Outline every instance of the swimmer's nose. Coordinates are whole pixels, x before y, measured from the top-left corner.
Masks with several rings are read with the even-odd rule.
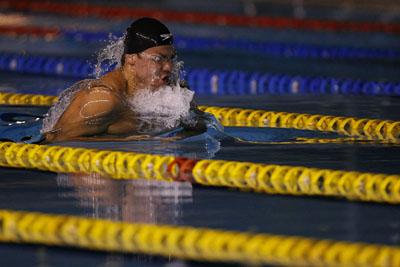
[[[172,71],[173,63],[172,61],[166,61],[165,63],[164,61],[163,67],[163,71],[170,72]]]

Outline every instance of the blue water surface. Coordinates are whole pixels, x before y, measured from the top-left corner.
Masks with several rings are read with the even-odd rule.
[[[86,216],[132,222],[179,225],[276,234],[384,244],[396,246],[400,245],[400,211],[398,206],[363,202],[353,202],[334,198],[270,195],[207,187],[185,183],[168,183],[145,181],[117,181],[94,174],[60,174],[48,172],[8,168],[0,168],[0,208]],[[107,142],[99,143],[65,142],[57,145],[175,155],[197,158],[206,158],[369,172],[395,174],[400,174],[400,153],[398,145],[373,143],[340,143],[306,144],[293,140],[298,137],[319,138],[336,138],[336,134],[286,129],[263,128],[259,129],[225,127],[225,138],[214,132],[173,143],[157,142]],[[280,58],[233,50],[191,51],[182,49],[178,51],[186,66],[192,68],[231,69],[300,75],[328,76],[399,82],[400,72],[397,60],[336,60]],[[400,120],[400,104],[399,97],[307,94],[255,96],[196,96],[199,104],[302,113],[348,116],[376,119]],[[260,41],[388,49],[399,49],[400,36],[382,33],[320,32],[170,23],[171,30],[178,35],[214,38],[237,38]],[[32,245],[0,244],[0,266],[220,266],[224,265],[142,255],[130,255]],[[104,46],[105,42],[83,42],[66,38],[47,40],[39,38],[0,36],[0,52],[30,55],[71,56],[93,60],[97,50]],[[26,25],[45,26],[58,26],[73,30],[122,32],[130,22],[125,20],[111,21],[88,16],[79,18],[4,9],[2,14],[22,17]],[[75,82],[77,78],[10,72],[0,72],[0,92],[48,94],[56,95]],[[39,134],[41,117],[47,112],[47,107],[0,106],[0,138],[15,140]],[[243,13],[242,1],[201,1],[195,5],[196,10],[213,10],[220,12]],[[293,10],[292,5],[275,4],[266,8],[256,1],[261,14],[290,15]],[[163,7],[190,10],[189,2],[174,1],[141,2],[146,7],[159,4]],[[343,9],[340,14],[356,20],[381,18],[380,14],[357,11],[350,13]],[[336,18],[339,11],[314,8],[306,9],[311,17]],[[234,142],[229,136],[260,142]],[[18,120],[26,122],[18,124]]]

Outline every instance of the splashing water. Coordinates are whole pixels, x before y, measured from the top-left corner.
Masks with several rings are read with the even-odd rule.
[[[184,66],[184,62],[182,61],[175,60],[173,63],[173,65],[170,78],[171,84],[177,84],[181,82],[184,79],[185,75]]]
[[[107,43],[108,43],[97,55],[97,62],[94,66],[94,75],[97,79],[102,75],[108,71],[121,66],[121,58],[123,54],[124,50],[124,45],[125,33],[122,37],[118,37],[110,33]]]
[[[193,92],[180,86],[178,82],[175,86],[164,86],[154,91],[146,89],[140,90],[128,100],[131,108],[137,115],[140,121],[145,125],[150,125],[159,126],[152,130],[154,131],[160,131],[172,129],[178,126],[181,121],[189,117],[190,104],[193,98],[194,94]]]

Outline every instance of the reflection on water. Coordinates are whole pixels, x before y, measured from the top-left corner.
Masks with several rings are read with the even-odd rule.
[[[122,151],[139,153],[150,154],[157,154],[177,156],[192,158],[213,158],[220,149],[220,141],[211,134],[205,133],[187,138],[173,142],[168,142],[156,140],[152,141],[137,141],[105,142],[79,142],[71,141],[54,143],[54,145],[73,147],[82,147],[92,149]]]
[[[191,183],[174,182],[154,181],[141,179],[135,180],[118,181],[94,173],[92,174],[57,174],[57,184],[60,189],[60,197],[69,199],[73,198],[77,200],[77,204],[86,211],[86,216],[90,217],[132,222],[158,224],[177,224],[182,214],[182,203],[192,203],[192,187]],[[139,267],[143,264],[147,265],[153,262],[159,262],[161,258],[145,255],[137,255],[131,256],[116,254],[107,254],[101,266],[125,266],[125,263],[132,262],[139,262]],[[181,262],[174,259],[166,259],[162,262],[168,264],[164,266],[174,266]]]
[[[124,181],[117,181],[94,173],[92,174],[57,174],[57,186],[64,188],[61,190],[61,197],[68,198],[72,197],[78,200],[78,205],[86,210],[89,217],[109,219],[123,221],[146,223],[176,224],[181,216],[181,207],[182,203],[188,203],[192,202],[192,186],[190,183],[153,181],[143,179]]]

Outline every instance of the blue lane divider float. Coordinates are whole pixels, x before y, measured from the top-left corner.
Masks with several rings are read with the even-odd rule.
[[[355,47],[348,47],[342,46],[338,47],[332,46],[324,46],[308,44],[291,44],[283,43],[257,42],[248,40],[236,39],[205,38],[193,37],[175,36],[175,44],[178,49],[193,51],[198,50],[233,50],[249,52],[260,53],[271,56],[282,57],[314,58],[319,59],[400,59],[400,50],[390,49],[378,49]],[[92,32],[82,31],[62,30],[61,33],[64,37],[79,41],[90,42],[109,39],[110,33],[103,32]],[[122,35],[114,33],[113,36],[120,36]]]
[[[400,82],[368,81],[356,79],[343,79],[328,77],[309,77],[257,72],[235,71],[200,69],[187,69],[185,77],[192,89],[199,94],[206,95],[249,95],[272,94],[329,94],[364,95],[381,95],[400,96]],[[46,56],[11,54],[0,54],[0,70],[23,73],[40,74],[75,78],[80,79],[90,77],[93,72],[93,67],[87,60],[79,58]]]

